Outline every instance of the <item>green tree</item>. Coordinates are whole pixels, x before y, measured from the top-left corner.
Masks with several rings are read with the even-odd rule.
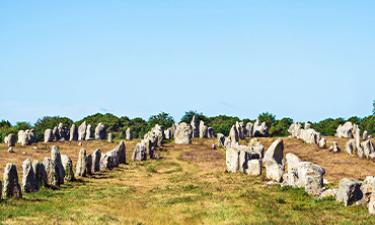
[[[350,117],[347,121],[349,121],[355,124],[359,124],[357,125],[361,124],[362,120],[362,119],[356,116],[354,116]]]
[[[38,119],[34,126],[35,133],[37,141],[42,141],[44,137],[44,131],[47,129],[51,129],[58,125],[59,123],[63,123],[65,126],[70,127],[73,123],[73,122],[70,118],[57,116],[47,116],[40,119]]]
[[[162,112],[156,115],[151,116],[148,121],[148,126],[150,130],[153,127],[157,124],[158,124],[164,127],[164,128],[168,128],[172,126],[174,124],[174,120],[172,116],[171,117],[168,113]]]
[[[345,123],[345,120],[342,118],[332,119],[334,118],[329,118],[316,123],[312,123],[312,128],[321,133],[322,135],[333,136],[335,135],[337,127],[341,124]]]
[[[280,120],[278,120],[275,122],[273,124],[270,128],[269,132],[271,136],[289,136],[288,129],[293,122],[293,119],[289,118],[283,118]]]
[[[206,124],[208,122],[208,118],[202,113],[198,113],[197,111],[191,111],[193,110],[186,112],[185,113],[183,117],[182,117],[180,122],[185,122],[189,124],[191,121],[194,115],[196,117],[197,121],[203,120]]]
[[[276,122],[276,116],[268,112],[263,112],[265,113],[261,113],[258,117],[258,120],[261,122],[265,122],[268,128],[271,128],[272,124]]]
[[[373,102],[373,112],[372,112],[375,117],[375,99]]]
[[[139,117],[132,119],[129,122],[129,127],[130,127],[132,132],[132,136],[136,138],[143,138],[143,137],[148,131],[148,125],[146,121],[142,118]],[[127,127],[122,128],[125,130]]]
[[[107,127],[107,131],[114,132],[118,132],[122,126],[120,118],[110,113],[103,114],[99,113],[98,113],[91,115],[87,116],[80,120],[75,123],[77,125],[79,125],[85,121],[86,121],[87,124],[91,124],[94,128],[100,123],[102,123]]]
[[[375,136],[375,116],[370,116],[363,118],[361,123],[360,126],[360,127],[363,131],[366,130],[368,131],[368,133],[374,136]]]
[[[213,128],[216,134],[217,133],[221,133],[225,135],[228,135],[231,127],[238,121],[240,121],[241,120],[237,117],[222,115],[218,115],[220,116],[209,117],[207,123],[207,125]]]

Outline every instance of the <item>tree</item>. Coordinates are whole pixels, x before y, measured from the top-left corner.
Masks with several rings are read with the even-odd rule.
[[[289,118],[284,118],[280,120],[278,120],[270,127],[270,131],[269,132],[271,136],[288,136],[288,129],[293,122],[293,119]]]
[[[214,129],[215,133],[221,133],[225,135],[228,135],[231,127],[238,121],[240,121],[241,120],[237,117],[228,116],[224,115],[218,115],[220,116],[210,117],[208,118],[207,125],[208,126],[212,127]]]
[[[172,126],[174,124],[174,120],[172,116],[171,117],[168,113],[162,112],[157,115],[154,115],[150,117],[148,121],[148,125],[149,129],[150,129],[156,125],[157,124],[163,126],[164,128],[168,128]]]
[[[275,124],[276,119],[275,115],[272,114],[267,112],[263,112],[265,113],[261,113],[258,117],[258,120],[261,122],[265,122],[268,128],[270,128],[271,127],[274,122]]]
[[[362,124],[361,122],[360,127],[363,131],[366,130],[368,131],[368,133],[374,136],[375,134],[375,116],[369,116],[367,117],[366,117],[362,119]]]
[[[373,112],[372,112],[375,117],[375,99],[373,102]]]
[[[185,113],[183,117],[182,117],[180,122],[185,122],[189,124],[191,121],[193,117],[194,116],[195,116],[197,121],[203,120],[206,124],[208,122],[208,118],[202,113],[198,113],[197,111],[191,111],[193,110],[186,112]]]
[[[107,127],[107,131],[114,132],[115,132],[119,131],[122,126],[120,118],[110,113],[103,114],[99,113],[98,113],[91,115],[87,116],[80,120],[75,123],[77,125],[79,125],[85,121],[86,121],[87,124],[91,124],[94,128],[100,123],[102,123]]]
[[[47,116],[40,119],[38,119],[34,126],[35,133],[37,141],[40,141],[44,139],[44,131],[47,129],[52,129],[60,123],[63,123],[65,126],[70,127],[73,123],[73,122],[70,118],[57,116]]]
[[[345,123],[345,121],[343,118],[331,119],[333,118],[329,118],[316,123],[312,123],[312,128],[321,133],[322,135],[333,136],[335,135],[337,127],[341,124]]]
[[[131,119],[129,122],[128,127],[130,127],[132,135],[135,138],[143,138],[143,137],[148,131],[148,125],[146,121],[142,118],[138,117],[137,118]],[[122,127],[123,131],[124,131],[128,128],[126,127]]]

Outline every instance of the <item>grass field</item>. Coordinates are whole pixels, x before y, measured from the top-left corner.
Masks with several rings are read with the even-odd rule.
[[[193,145],[182,145],[166,144],[161,153],[162,159],[158,161],[132,162],[110,171],[101,172],[92,177],[65,184],[58,190],[45,189],[37,193],[23,195],[25,199],[4,201],[0,205],[0,219],[3,224],[161,224],[352,224],[375,224],[375,217],[368,215],[366,207],[357,206],[345,207],[332,199],[316,200],[305,194],[303,190],[284,188],[277,186],[266,186],[264,177],[253,177],[242,174],[233,174],[225,173],[225,154],[223,150],[211,150],[210,146],[215,140],[194,140]],[[350,156],[345,153],[333,154],[326,151],[318,151],[315,146],[302,144],[299,140],[285,139],[286,152],[296,152],[301,158],[319,162],[327,171],[327,179],[334,184],[343,177],[351,177],[362,178],[367,175],[375,175],[374,163]],[[21,173],[20,163],[26,157],[42,158],[48,155],[50,144],[37,144],[37,149],[30,147],[17,148],[14,154],[6,153],[3,144],[0,149],[0,165],[2,170],[7,159],[18,164],[19,173]],[[75,160],[80,147],[75,143],[58,143],[63,154],[67,154]],[[104,152],[112,148],[115,144],[94,141],[83,144],[90,152],[99,146]],[[128,159],[136,141],[126,142]],[[259,140],[267,146],[273,141],[268,138]]]

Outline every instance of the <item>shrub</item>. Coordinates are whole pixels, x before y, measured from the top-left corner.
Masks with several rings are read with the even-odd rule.
[[[231,127],[237,122],[235,121],[239,121],[241,120],[237,117],[228,116],[224,115],[218,115],[220,116],[210,117],[208,118],[207,125],[213,128],[216,134],[217,133],[221,133],[225,135],[228,135]]]
[[[201,113],[196,112],[198,111],[194,111],[190,110],[192,111],[185,112],[184,116],[182,117],[180,122],[185,122],[189,124],[190,124],[190,123],[192,119],[194,115],[198,121],[202,120],[203,121],[206,123],[208,122],[208,118],[204,115]]]
[[[73,124],[73,122],[70,118],[57,116],[47,116],[40,119],[38,119],[34,126],[35,132],[36,137],[37,141],[42,141],[44,138],[44,131],[47,129],[51,129],[56,126],[61,122],[62,123],[66,126],[69,127]]]
[[[172,126],[174,124],[174,120],[172,116],[171,117],[168,113],[162,112],[157,115],[154,115],[149,118],[148,123],[148,128],[150,129],[156,125],[157,124],[158,124],[164,127],[164,128],[168,128]]]
[[[290,118],[284,118],[280,120],[278,120],[272,124],[271,128],[270,128],[269,132],[271,136],[289,136],[288,129],[293,122],[294,121]]]
[[[76,125],[80,125],[82,122],[86,121],[87,124],[91,124],[94,128],[101,122],[102,123],[107,127],[107,131],[114,132],[115,132],[119,131],[122,126],[120,118],[110,113],[103,114],[99,113],[98,113],[91,115],[87,116],[80,120],[76,122]]]

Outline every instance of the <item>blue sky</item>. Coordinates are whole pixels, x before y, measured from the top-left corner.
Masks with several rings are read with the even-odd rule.
[[[287,116],[300,121],[310,120],[314,121],[329,117],[365,116],[371,113],[372,102],[375,98],[375,1],[207,1],[203,0],[173,1],[0,1],[0,119],[15,121],[25,120],[32,122],[45,115],[59,115],[79,119],[86,115],[98,112],[146,118],[161,111],[167,112],[179,120],[185,111],[196,110],[207,115],[227,114],[247,118],[254,118],[261,112],[268,111],[276,114],[278,118]]]

